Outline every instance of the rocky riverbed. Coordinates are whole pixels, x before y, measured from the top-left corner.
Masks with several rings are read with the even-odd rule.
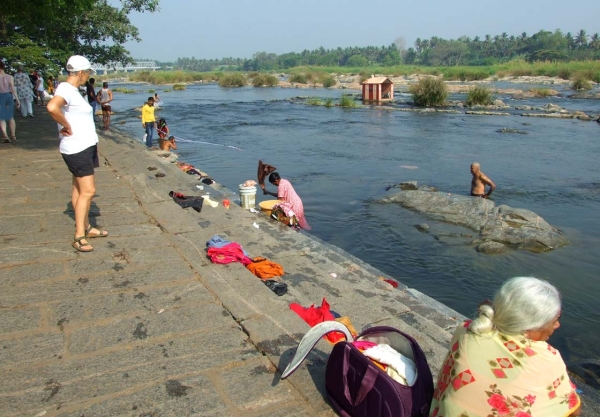
[[[569,242],[561,231],[553,227],[537,214],[529,210],[501,205],[497,206],[492,200],[474,197],[448,194],[427,186],[416,187],[416,182],[400,183],[401,191],[379,200],[383,203],[398,203],[404,207],[418,212],[434,220],[465,227],[478,233],[475,236],[469,233],[449,232],[441,228],[432,228],[425,224],[417,225],[417,229],[423,232],[432,234],[436,239],[450,244],[475,246],[477,251],[488,254],[502,253],[512,248],[537,252],[546,252],[565,245]]]

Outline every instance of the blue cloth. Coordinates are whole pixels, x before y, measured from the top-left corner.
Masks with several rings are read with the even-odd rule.
[[[5,93],[0,93],[0,120],[8,121],[13,118],[14,110],[15,105],[12,93],[10,91]]]
[[[153,139],[154,126],[154,122],[148,122],[145,124],[146,136],[146,145],[148,148],[152,147]]]
[[[216,248],[221,248],[226,245],[231,243],[233,243],[222,238],[218,235],[215,235],[209,239],[206,243],[207,248],[213,247]],[[248,253],[242,248],[243,253],[246,257],[250,257]]]

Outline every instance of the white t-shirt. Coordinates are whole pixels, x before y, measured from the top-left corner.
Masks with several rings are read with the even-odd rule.
[[[39,80],[39,84],[40,85],[36,86],[37,91],[44,91],[44,80],[40,75]]]
[[[68,155],[78,153],[98,143],[98,139],[93,118],[93,110],[86,100],[79,92],[77,88],[67,82],[61,82],[56,90],[55,96],[60,96],[66,101],[66,105],[60,108],[63,114],[70,125],[73,134],[70,136],[64,136],[59,133],[60,143],[60,152]],[[59,132],[64,127],[57,123]]]

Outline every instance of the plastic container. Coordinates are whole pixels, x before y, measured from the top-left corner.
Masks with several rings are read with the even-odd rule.
[[[280,202],[280,200],[267,200],[259,203],[259,205],[261,209],[266,215],[270,217],[271,215],[272,209],[274,205]]]
[[[240,184],[239,189],[241,208],[247,209],[254,208],[256,204],[256,186],[252,186],[246,187]]]

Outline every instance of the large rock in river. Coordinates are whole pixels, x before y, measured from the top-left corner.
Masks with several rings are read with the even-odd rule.
[[[496,242],[515,248],[538,252],[548,251],[569,243],[562,232],[552,226],[534,212],[525,209],[513,208],[506,205],[496,206],[492,200],[469,196],[451,195],[442,192],[432,191],[430,187],[420,187],[416,190],[404,190],[389,196],[379,201],[386,203],[398,203],[407,208],[422,213],[435,220],[461,225],[479,232],[479,239],[474,242],[479,243],[478,251],[486,253],[499,253],[498,245],[490,245],[485,242]],[[488,247],[494,249],[488,251]]]

